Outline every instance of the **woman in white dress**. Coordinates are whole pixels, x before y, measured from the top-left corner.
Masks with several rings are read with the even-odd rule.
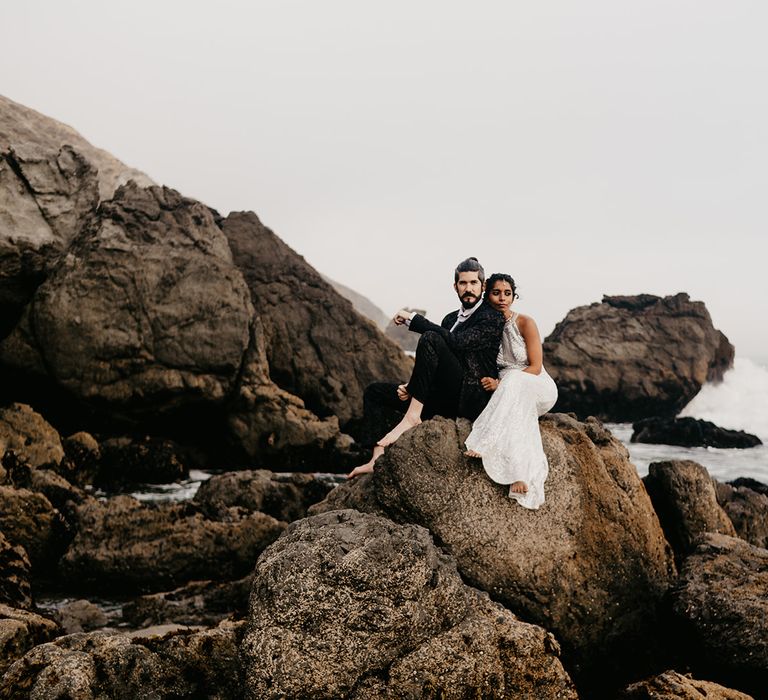
[[[505,315],[506,320],[497,362],[499,369],[499,380],[488,377],[481,379],[482,386],[493,394],[487,406],[474,422],[472,431],[466,441],[467,456],[481,458],[486,472],[493,481],[510,486],[509,495],[526,508],[537,509],[544,501],[544,483],[548,474],[548,463],[542,447],[538,418],[553,407],[557,398],[557,387],[543,366],[543,353],[540,335],[534,320],[528,316],[514,312],[510,308],[517,295],[513,277],[498,272],[489,278],[486,285],[486,301]]]

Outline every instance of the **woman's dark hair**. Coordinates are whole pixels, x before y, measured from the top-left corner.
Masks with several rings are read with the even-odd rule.
[[[481,283],[484,281],[485,277],[484,269],[483,268],[475,257],[471,257],[464,260],[457,265],[454,276],[454,283],[458,282],[460,272],[467,272],[474,271],[478,272],[478,277]]]
[[[512,290],[513,300],[519,298],[519,296],[516,292],[516,285],[514,279],[509,274],[503,273],[494,273],[487,279],[484,296],[484,299],[487,299],[490,292],[493,288],[496,282],[503,281],[509,284]]]

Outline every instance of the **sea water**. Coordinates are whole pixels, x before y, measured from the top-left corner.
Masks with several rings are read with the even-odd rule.
[[[641,476],[647,475],[649,463],[667,460],[693,460],[706,467],[711,476],[721,481],[727,481],[740,477],[750,477],[768,484],[768,365],[745,358],[736,358],[733,368],[726,372],[722,382],[706,384],[679,415],[708,420],[723,428],[742,430],[758,436],[764,444],[755,448],[742,449],[690,448],[657,444],[631,443],[632,425],[627,423],[606,425],[629,450],[631,459]]]

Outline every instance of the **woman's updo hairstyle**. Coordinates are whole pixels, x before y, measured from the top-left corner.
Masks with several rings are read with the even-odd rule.
[[[503,281],[509,284],[511,288],[513,301],[514,300],[520,297],[516,292],[516,285],[514,279],[509,274],[503,273],[493,273],[487,280],[485,288],[484,299],[487,299],[490,292],[493,288],[496,282]]]

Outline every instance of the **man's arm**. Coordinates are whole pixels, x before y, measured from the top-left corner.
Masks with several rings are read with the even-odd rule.
[[[488,307],[483,307],[475,312],[470,320],[465,321],[466,326],[460,325],[457,331],[452,332],[447,329],[433,323],[419,314],[413,316],[410,323],[410,329],[421,334],[427,331],[433,331],[441,335],[451,349],[464,351],[469,349],[480,350],[499,347],[504,324],[504,318],[502,314]]]

